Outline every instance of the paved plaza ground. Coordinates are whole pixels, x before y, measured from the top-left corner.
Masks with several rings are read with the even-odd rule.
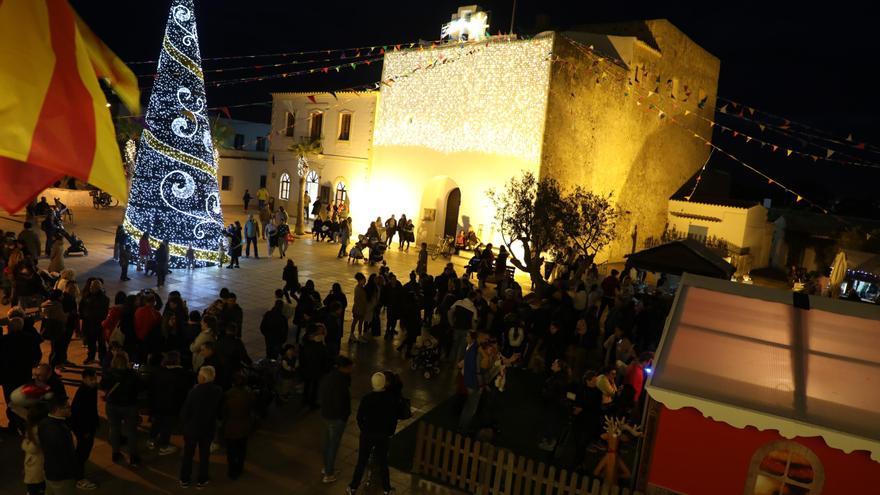
[[[349,422],[339,454],[340,481],[331,485],[322,485],[320,444],[323,425],[318,413],[300,410],[298,405],[289,404],[280,409],[275,407],[251,438],[245,474],[239,481],[231,482],[225,477],[225,455],[221,453],[212,456],[212,485],[204,492],[238,494],[244,489],[251,493],[308,494],[343,493],[356,461],[358,430],[353,417]],[[221,288],[227,287],[236,294],[244,312],[243,341],[254,359],[264,356],[264,342],[259,330],[260,319],[272,302],[274,289],[282,287],[281,275],[284,261],[277,258],[241,258],[241,269],[207,268],[191,272],[176,270],[168,277],[166,287],[158,290],[165,300],[168,291],[179,290],[191,309],[202,310],[216,299]],[[369,376],[376,370],[392,369],[402,372],[406,394],[412,400],[414,418],[400,424],[402,429],[454,393],[454,374],[450,368],[429,381],[409,369],[409,364],[394,349],[394,344],[378,338],[366,344],[346,345],[346,334],[342,351],[357,361],[352,389],[354,411],[360,398],[369,391]],[[144,288],[155,288],[156,279],[131,270],[129,282],[119,282],[119,265],[111,259],[115,227],[122,220],[122,207],[99,211],[82,209],[75,212],[75,223],[67,228],[84,239],[89,251],[88,257],[73,257],[65,259],[66,267],[75,269],[80,283],[90,276],[103,277],[109,297],[119,290],[134,292]],[[87,474],[100,485],[97,494],[164,494],[182,492],[176,485],[180,454],[160,457],[142,447],[143,465],[136,469],[111,463],[106,423],[102,422]],[[339,245],[311,241],[309,235],[292,244],[287,254],[298,264],[301,283],[311,278],[321,294],[326,294],[333,282],[340,282],[351,302],[355,272],[372,273],[379,269],[365,264],[351,265],[335,257]],[[18,439],[0,434],[0,495],[24,493],[21,474],[21,453]],[[416,266],[416,247],[405,253],[395,248],[387,251],[386,259],[390,269],[404,278]],[[392,470],[392,480],[399,494],[450,493],[436,487],[413,486],[407,473]],[[24,217],[0,212],[0,229],[19,231]],[[74,340],[70,346],[72,362],[81,363],[85,354],[80,341]],[[247,219],[240,207],[231,207],[224,210],[226,222]],[[447,260],[429,261],[429,273],[439,273]],[[74,373],[64,373],[70,394],[75,390]],[[467,258],[452,257],[460,273]],[[181,437],[174,437],[173,443],[181,445]],[[44,344],[44,356],[48,356],[48,344]]]

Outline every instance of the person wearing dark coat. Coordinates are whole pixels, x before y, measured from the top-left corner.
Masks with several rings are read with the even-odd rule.
[[[231,323],[236,325],[237,334],[240,338],[243,325],[243,310],[237,303],[237,297],[235,293],[229,292],[224,300],[224,305],[219,318],[222,323],[226,324]]]
[[[169,270],[169,259],[170,255],[169,248],[169,242],[166,240],[161,243],[155,254],[155,259],[157,279],[157,287],[163,287],[165,284],[165,280]]]
[[[112,449],[112,462],[121,462],[122,429],[124,424],[125,430],[126,443],[129,453],[129,464],[133,466],[139,465],[140,459],[138,455],[137,428],[139,417],[137,406],[137,400],[140,389],[140,381],[136,372],[130,368],[127,356],[123,352],[114,356],[111,363],[111,369],[105,372],[100,383],[100,388],[105,392],[106,408],[107,417],[110,424],[110,441]]]
[[[22,317],[11,317],[7,325],[8,333],[4,336],[0,336],[0,376],[2,383],[5,402],[7,406],[6,412],[10,427],[23,427],[25,418],[20,418],[11,410],[11,394],[17,388],[31,381],[33,368],[40,363],[42,356],[39,336],[24,330],[25,323]]]
[[[224,359],[222,354],[218,352],[217,342],[210,341],[204,343],[201,350],[202,362],[200,369],[206,366],[210,366],[215,370],[214,379],[214,383],[219,386],[225,391],[231,386],[231,375],[229,372],[229,365]]]
[[[182,367],[180,355],[175,351],[166,353],[161,367],[155,369],[150,376],[151,394],[151,408],[152,422],[150,432],[150,439],[159,450],[159,455],[170,455],[178,450],[170,444],[170,437],[173,426],[180,413],[184,401],[195,380],[192,372]]]
[[[231,378],[240,371],[243,365],[249,366],[253,363],[241,339],[237,336],[238,330],[234,324],[227,324],[225,327],[225,334],[218,339],[216,343],[216,350],[221,357],[223,362],[227,365],[228,383],[231,383]]]
[[[299,290],[300,286],[298,278],[298,269],[292,259],[288,259],[282,273],[282,279],[285,283],[283,289],[285,296],[289,298],[292,297],[295,291]]]
[[[213,438],[223,396],[223,389],[214,383],[215,371],[212,366],[204,366],[199,370],[198,379],[198,384],[190,390],[181,411],[181,428],[184,439],[184,447],[180,472],[180,485],[185,488],[190,486],[193,460],[197,447],[199,451],[198,487],[205,487],[209,481],[210,447]]]
[[[254,395],[247,387],[247,378],[241,374],[236,374],[233,379],[233,387],[226,392],[223,404],[223,417],[224,421],[223,430],[226,443],[228,471],[228,477],[232,480],[238,479],[243,472],[247,446],[247,440],[250,433],[254,401]]]
[[[38,437],[44,458],[44,470],[46,481],[47,493],[62,494],[74,494],[76,490],[76,481],[78,472],[76,452],[74,446],[73,437],[66,421],[70,413],[70,409],[65,400],[60,398],[54,398],[50,404],[49,415],[38,424]]]
[[[265,313],[261,322],[260,329],[261,333],[264,337],[266,350],[266,359],[277,359],[281,351],[282,347],[287,340],[288,328],[287,318],[284,314],[284,302],[277,298],[273,308]]]
[[[323,315],[322,321],[326,329],[325,342],[329,355],[334,358],[339,355],[344,330],[342,326],[343,310],[338,301],[333,301],[322,309]]]
[[[239,222],[237,220],[234,225],[232,225],[225,231],[225,235],[230,238],[229,246],[230,264],[225,268],[240,268],[239,263],[239,258],[241,257],[242,249],[242,228]]]
[[[321,379],[329,369],[331,361],[330,356],[324,342],[324,326],[320,324],[311,325],[303,342],[300,357],[299,371],[304,381],[303,405],[317,410],[318,386]]]
[[[351,402],[350,387],[353,362],[345,356],[338,356],[334,368],[324,379],[321,383],[319,391],[319,399],[321,407],[321,415],[325,423],[325,431],[322,445],[324,465],[323,474],[323,483],[330,483],[336,481],[335,468],[335,460],[348,419],[351,413]]]
[[[395,432],[398,419],[398,398],[386,388],[387,382],[386,375],[380,371],[372,375],[371,382],[373,391],[362,398],[357,413],[357,422],[360,429],[360,439],[357,463],[347,492],[351,494],[356,493],[362,479],[364,471],[372,453],[373,461],[379,468],[383,490],[387,494],[391,492],[391,487],[388,466],[388,455],[389,439]]]
[[[103,360],[107,351],[102,324],[108,315],[110,304],[109,299],[104,292],[102,283],[96,279],[91,282],[89,289],[80,302],[79,312],[83,322],[83,335],[88,346],[88,353],[84,364],[90,364],[95,362],[95,354],[97,353],[99,359]]]
[[[77,486],[82,488],[95,487],[94,483],[85,478],[85,463],[89,458],[94,442],[96,432],[99,425],[98,404],[98,384],[96,370],[89,368],[85,368],[82,373],[82,382],[75,394],[71,406],[71,413],[68,423],[76,439],[77,477]]]

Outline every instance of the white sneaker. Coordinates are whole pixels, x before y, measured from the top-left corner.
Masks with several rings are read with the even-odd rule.
[[[157,445],[154,440],[149,440],[147,443],[148,449],[153,450],[155,450],[157,446]]]
[[[339,479],[334,475],[324,475],[322,479],[322,483],[327,484],[333,483],[337,481]]]
[[[179,450],[176,446],[172,445],[166,445],[168,446],[161,447],[159,450],[159,455],[161,456],[170,455],[175,453]]]
[[[93,482],[87,479],[80,479],[76,484],[76,489],[87,490],[93,490],[97,488],[97,485]]]

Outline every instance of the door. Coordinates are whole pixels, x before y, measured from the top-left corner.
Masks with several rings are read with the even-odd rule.
[[[460,188],[454,188],[448,195],[446,203],[446,211],[444,233],[445,236],[450,236],[455,237],[457,228],[461,198]]]

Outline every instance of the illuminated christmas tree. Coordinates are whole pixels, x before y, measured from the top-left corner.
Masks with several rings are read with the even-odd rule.
[[[216,171],[217,165],[208,117],[204,83],[193,4],[193,0],[173,0],[171,7],[148,108],[145,118],[146,124],[140,140],[124,223],[133,253],[137,253],[138,242],[144,232],[149,234],[154,250],[162,240],[170,242],[170,266],[181,267],[184,263],[187,250],[192,245],[198,266],[206,266],[218,262],[218,249],[222,236],[223,222]]]

